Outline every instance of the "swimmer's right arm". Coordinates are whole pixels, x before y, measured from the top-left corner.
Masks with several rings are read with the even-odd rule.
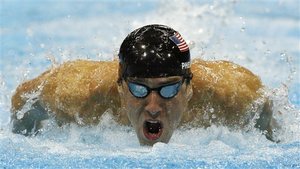
[[[41,122],[49,118],[48,112],[43,108],[39,100],[38,99],[38,94],[37,90],[38,90],[41,83],[42,78],[36,78],[36,79],[29,81],[25,82],[22,84],[17,88],[15,93],[12,98],[11,118],[12,130],[13,133],[20,134],[28,136],[35,135],[41,127],[42,127]],[[41,77],[43,76],[42,74]]]
[[[98,124],[99,120],[103,113],[110,109],[111,109],[115,116],[120,104],[120,100],[117,90],[117,70],[118,62],[107,62],[85,61],[79,60],[67,62],[42,74],[36,78],[29,81],[25,82],[18,87],[12,98],[11,120],[13,127],[13,132],[28,135],[36,133],[41,126],[41,122],[46,119],[53,116],[58,125],[74,122],[80,125],[83,124]]]
[[[49,116],[46,110],[40,105],[39,101],[38,101],[31,105],[29,110],[25,112],[21,112],[21,111],[13,113],[11,117],[12,128],[12,132],[17,134],[21,134],[27,136],[31,136],[37,134],[40,128],[41,130],[42,126],[42,121],[47,119],[50,117]]]

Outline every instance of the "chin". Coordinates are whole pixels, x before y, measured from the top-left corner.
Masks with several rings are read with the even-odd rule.
[[[166,143],[167,144],[168,143],[170,139],[164,139],[152,140],[142,139],[144,138],[139,138],[139,142],[141,146],[152,146],[156,143],[160,142],[161,143]],[[138,137],[140,137],[139,135]]]

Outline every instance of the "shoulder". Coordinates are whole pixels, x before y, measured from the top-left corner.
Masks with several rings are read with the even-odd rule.
[[[193,87],[193,96],[190,102],[190,106],[206,111],[206,108],[214,108],[214,110],[219,112],[220,117],[232,118],[234,114],[243,114],[246,110],[248,106],[261,96],[260,89],[263,87],[259,77],[254,74],[249,70],[241,66],[228,61],[212,61],[194,60],[191,67],[193,75],[192,83]]]
[[[194,60],[191,67],[193,74],[193,83],[195,87],[212,87],[219,90],[233,91],[241,91],[245,90],[256,91],[262,86],[260,78],[244,67],[228,61],[212,61]]]

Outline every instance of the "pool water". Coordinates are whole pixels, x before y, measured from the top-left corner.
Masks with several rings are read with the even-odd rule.
[[[193,0],[182,1],[178,0],[158,1],[147,0],[143,1],[131,0],[114,1],[109,0],[99,1],[67,1],[49,0],[43,1],[27,0],[22,2],[15,0],[0,0],[0,34],[1,38],[0,91],[0,168],[300,168],[300,80],[299,76],[300,54],[300,2],[296,0],[260,0],[201,1]],[[49,68],[69,60],[81,59],[96,60],[111,60],[115,58],[121,43],[128,33],[142,25],[157,23],[168,25],[179,31],[190,45],[192,58],[202,58],[208,60],[229,60],[239,64],[249,69],[259,76],[268,89],[267,93],[274,103],[275,117],[282,126],[279,137],[283,141],[277,144],[269,141],[258,131],[254,129],[249,132],[239,131],[231,131],[224,126],[215,126],[205,129],[178,129],[174,134],[169,144],[158,143],[151,147],[140,146],[135,133],[131,127],[119,126],[109,115],[105,114],[99,125],[92,127],[79,127],[75,125],[64,126],[60,128],[50,122],[40,135],[33,137],[28,137],[12,134],[10,130],[10,99],[16,87],[22,82],[33,78]]]

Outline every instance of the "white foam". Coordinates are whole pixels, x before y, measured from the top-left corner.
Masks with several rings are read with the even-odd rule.
[[[300,154],[296,144],[300,141],[300,118],[299,105],[295,105],[290,102],[290,93],[297,93],[298,102],[299,104],[299,52],[299,18],[289,17],[288,14],[278,17],[276,11],[284,11],[280,8],[286,7],[286,11],[291,13],[298,1],[264,2],[261,6],[268,8],[265,13],[257,9],[257,3],[250,4],[242,1],[207,1],[207,3],[192,1],[168,1],[140,2],[156,5],[146,12],[118,13],[118,9],[114,6],[111,13],[99,13],[101,6],[101,2],[94,8],[87,9],[85,16],[70,14],[43,21],[44,22],[27,18],[28,26],[21,29],[26,33],[26,45],[15,42],[14,50],[6,55],[1,57],[0,92],[0,152],[5,148],[17,154],[35,155],[46,154],[44,161],[56,163],[50,159],[56,156],[64,158],[75,157],[87,159],[97,157],[109,158],[114,157],[128,157],[132,162],[136,159],[145,163],[166,161],[170,161],[178,165],[186,161],[198,161],[210,164],[233,161],[236,165],[244,163],[262,160],[272,163],[274,159],[279,158],[283,159],[290,154]],[[227,128],[222,126],[213,126],[207,129],[180,129],[175,132],[169,144],[158,143],[151,147],[140,147],[135,133],[131,127],[118,126],[109,115],[103,116],[102,121],[99,125],[92,127],[79,127],[74,125],[59,127],[52,121],[48,121],[48,126],[43,130],[41,135],[32,138],[13,134],[9,131],[10,105],[10,98],[18,84],[39,74],[52,65],[79,58],[97,60],[110,60],[115,57],[119,46],[124,37],[135,28],[152,23],[159,23],[168,25],[179,31],[186,41],[193,42],[192,58],[200,57],[209,60],[221,59],[233,61],[248,68],[260,77],[269,89],[268,95],[274,100],[275,117],[283,127],[280,137],[283,143],[277,144],[268,141],[257,129],[249,132],[237,131],[231,131]],[[12,34],[13,31],[6,28],[0,28],[1,35]],[[64,4],[62,11],[68,11],[68,5]],[[43,11],[58,12],[47,7]],[[267,17],[268,11],[275,14]],[[31,161],[24,156],[25,161]],[[14,158],[12,154],[7,158]],[[284,149],[285,145],[290,147]],[[189,168],[184,166],[180,168]]]

